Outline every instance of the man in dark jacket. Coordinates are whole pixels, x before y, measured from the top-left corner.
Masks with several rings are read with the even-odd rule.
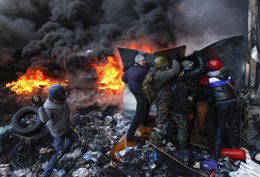
[[[189,92],[188,87],[181,76],[180,77],[174,80],[172,84],[173,100],[172,106],[171,109],[171,115],[169,123],[169,127],[176,127],[176,142],[177,148],[178,150],[182,150],[186,148],[189,139],[188,136],[189,136],[188,129],[189,126],[188,121],[191,119],[193,119],[193,115],[192,104],[189,100],[188,98]]]
[[[59,159],[58,160],[58,156],[68,151],[71,146],[74,142],[78,140],[78,137],[76,133],[71,129],[70,124],[70,110],[68,105],[66,102],[66,97],[65,90],[61,85],[55,84],[50,87],[48,93],[48,98],[45,102],[43,106],[39,108],[39,117],[40,119],[43,123],[47,123],[47,126],[50,132],[53,137],[53,144],[55,151],[47,165],[41,175],[41,177],[47,177],[51,175],[53,169],[57,163]]]
[[[172,64],[172,68],[169,69],[169,64],[168,60],[164,57],[157,57],[154,62],[154,70],[150,71],[154,73],[154,77],[153,84],[155,89],[157,93],[157,97],[155,101],[156,106],[157,110],[156,125],[151,135],[151,138],[152,142],[158,144],[156,145],[161,145],[163,139],[166,134],[166,128],[168,124],[170,111],[170,108],[172,104],[172,100],[173,94],[171,88],[171,81],[178,76],[178,75],[180,68],[179,64],[175,59]]]
[[[198,115],[197,114],[197,102],[198,102],[200,97],[203,95],[202,88],[199,82],[199,78],[204,74],[205,70],[204,66],[203,61],[199,53],[195,51],[193,54],[194,58],[194,60],[184,60],[182,63],[182,65],[184,69],[183,80],[186,84],[188,88],[188,93],[189,99],[191,102],[194,115]],[[192,133],[193,127],[195,120],[195,119],[193,119],[189,121],[189,133]],[[194,116],[194,118],[197,117],[195,116]]]
[[[149,69],[146,65],[145,60],[143,55],[138,54],[135,58],[135,62],[134,65],[129,68],[124,74],[122,78],[122,80],[126,83],[128,83],[130,91],[132,92],[135,97],[137,103],[136,108],[135,114],[127,133],[127,141],[136,141],[137,139],[135,136],[136,129],[137,129],[139,125],[143,123],[147,117],[149,112],[150,105],[148,101],[144,96],[142,92],[142,83],[145,77],[149,71]]]
[[[216,59],[213,59],[208,62],[208,68],[209,72],[207,74],[208,77],[210,94],[208,98],[209,102],[212,106],[215,111],[216,125],[215,135],[214,150],[214,154],[217,160],[219,157],[219,152],[222,145],[223,137],[225,134],[225,129],[228,129],[227,135],[229,142],[233,142],[235,138],[233,131],[232,124],[234,117],[234,113],[236,106],[237,99],[236,94],[232,86],[232,80],[227,70],[223,69],[221,61]]]

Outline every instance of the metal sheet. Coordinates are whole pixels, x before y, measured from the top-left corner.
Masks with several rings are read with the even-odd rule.
[[[146,62],[151,66],[153,66],[153,61],[157,56],[155,55],[140,51],[131,49],[123,48],[119,48],[118,46],[118,50],[124,67],[124,71],[125,70],[134,64],[134,59],[137,54],[141,52],[144,57]]]
[[[154,54],[156,55],[163,56],[167,58],[175,59],[178,58],[184,58],[185,56],[186,47],[184,44],[183,46],[175,47],[176,48],[171,48],[155,52]]]
[[[205,63],[206,64],[208,60],[212,59],[214,58],[219,59],[223,62],[223,66],[227,68],[230,72],[230,74],[235,81],[236,83],[235,87],[238,89],[241,89],[245,87],[246,58],[246,49],[245,51],[243,36],[235,36],[237,37],[233,37],[221,40],[210,45],[200,50],[201,55]]]

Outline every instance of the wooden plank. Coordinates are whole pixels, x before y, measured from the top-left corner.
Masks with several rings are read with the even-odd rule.
[[[116,156],[115,154],[121,151],[127,147],[133,147],[138,145],[139,143],[140,142],[130,141],[132,142],[127,142],[126,137],[126,133],[112,148],[107,154],[107,156],[114,160],[119,160]],[[144,140],[148,139],[152,131],[153,127],[151,126],[141,126],[139,127],[138,127],[137,131],[139,131],[141,135],[141,138]]]

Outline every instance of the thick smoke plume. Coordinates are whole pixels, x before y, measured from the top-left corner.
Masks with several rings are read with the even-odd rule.
[[[247,3],[242,0],[222,0],[218,1],[212,0],[207,1],[199,0],[195,1],[191,0],[174,1],[166,0],[127,0],[123,1],[113,0],[43,0],[39,1],[35,0],[25,0],[22,2],[18,0],[0,0],[0,47],[1,65],[2,67],[15,60],[13,57],[21,57],[14,54],[18,52],[22,58],[28,61],[33,57],[38,56],[42,56],[53,59],[64,57],[68,51],[93,48],[110,49],[129,40],[137,40],[146,39],[158,49],[180,44],[192,45],[192,48],[211,42],[217,37],[230,36],[243,33],[246,28],[245,23]]]
[[[247,2],[243,0],[206,0],[126,0],[122,1],[116,0],[9,0],[0,0],[0,77],[2,81],[7,81],[12,79],[17,75],[12,73],[24,71],[25,68],[31,65],[39,65],[48,69],[51,67],[55,69],[55,66],[49,64],[49,60],[59,63],[67,57],[68,52],[89,49],[97,49],[103,51],[114,49],[118,46],[127,47],[128,41],[135,41],[140,44],[144,42],[152,45],[154,50],[181,45],[187,45],[188,53],[201,48],[215,41],[223,38],[240,34],[244,34],[247,28]]]

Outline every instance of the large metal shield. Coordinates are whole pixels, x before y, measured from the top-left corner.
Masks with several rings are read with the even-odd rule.
[[[219,59],[223,62],[223,66],[229,70],[231,76],[234,80],[236,84],[235,83],[235,88],[237,89],[241,89],[245,87],[245,76],[246,68],[245,70],[246,62],[246,56],[245,43],[243,39],[243,36],[237,36],[235,37],[227,38],[216,42],[200,50],[200,53],[206,65],[208,61],[209,60],[215,58],[215,59]]]

